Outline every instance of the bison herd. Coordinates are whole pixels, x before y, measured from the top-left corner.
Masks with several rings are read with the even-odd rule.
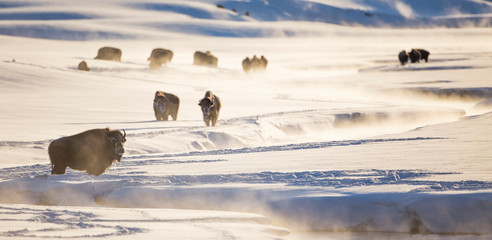
[[[173,58],[174,54],[171,50],[160,48],[154,48],[147,60],[149,63],[149,68],[155,70],[159,70],[162,66],[170,62]],[[250,71],[265,71],[268,62],[266,58],[262,55],[260,59],[256,55],[250,59],[249,57],[245,58],[242,62],[242,67],[245,73],[248,73]],[[196,51],[193,56],[193,64],[196,65],[201,66],[218,67],[218,58],[209,51],[201,52],[203,51]],[[99,49],[97,55],[95,59],[115,61],[121,61],[122,53],[120,49],[114,47],[110,47],[106,46]],[[78,70],[85,71],[90,71],[87,62],[81,61],[78,66]]]
[[[168,121],[168,117],[171,116],[174,122],[176,121],[180,102],[179,97],[171,93],[160,91],[156,91],[154,98],[153,105],[156,120]],[[200,107],[202,112],[204,123],[205,121],[206,126],[215,126],[218,118],[221,107],[221,103],[220,98],[211,91],[207,91],[202,99],[200,99],[198,104]]]
[[[51,174],[64,174],[67,167],[77,170],[86,171],[88,174],[97,176],[103,173],[115,162],[120,162],[125,151],[123,147],[126,140],[126,133],[119,130],[106,129],[93,129],[74,135],[60,138],[51,142],[48,148],[49,155],[52,167]],[[171,93],[160,91],[156,91],[154,96],[153,107],[156,120],[167,121],[170,115],[173,121],[176,121],[179,109],[180,101],[179,97]],[[202,99],[200,99],[198,104],[201,110],[204,122],[206,126],[215,126],[217,122],[222,105],[219,97],[210,91],[207,91]],[[160,69],[161,66],[171,62],[174,54],[171,50],[160,48],[154,48],[147,60],[149,61],[149,68],[154,69]],[[405,65],[410,60],[411,63],[416,63],[422,60],[428,61],[429,51],[422,49],[412,49],[410,52],[402,51],[397,55],[401,65]],[[252,58],[246,57],[242,62],[242,67],[245,73],[252,71],[265,71],[268,63],[267,59],[262,55],[259,59],[255,54]],[[193,65],[218,67],[218,58],[209,51],[204,52],[196,51],[193,57]],[[121,61],[122,51],[119,49],[111,47],[101,47],[95,59],[99,59],[115,61]],[[84,71],[90,71],[90,69],[84,60],[78,64],[78,69]]]
[[[65,174],[67,167],[77,170],[85,171],[89,174],[98,176],[106,171],[114,162],[120,162],[124,152],[123,146],[126,140],[126,133],[119,130],[106,129],[93,129],[74,135],[60,138],[53,141],[49,144],[48,151],[52,168],[51,174]],[[153,107],[156,120],[167,121],[171,115],[172,120],[176,121],[179,109],[180,101],[179,97],[171,93],[160,91],[156,91],[154,96]],[[218,96],[207,90],[204,97],[198,101],[203,117],[206,126],[214,126],[216,125],[221,107],[221,102]],[[172,61],[173,55],[173,51],[161,48],[154,48],[147,60],[149,63],[149,68],[157,70]],[[195,51],[193,58],[193,65],[218,67],[218,58],[212,55],[210,51],[203,52]],[[121,61],[122,53],[120,49],[112,47],[103,47],[98,50],[96,59],[115,61]],[[86,61],[81,61],[77,68],[82,71],[91,71]],[[264,63],[263,68],[266,68],[266,59],[262,56],[260,65]],[[257,59],[256,56],[252,59]]]
[[[171,61],[174,55],[174,54],[171,50],[160,48],[154,48],[147,60],[149,63],[149,68],[152,69],[157,70]],[[429,51],[422,49],[411,49],[410,53],[404,50],[399,52],[398,57],[400,64],[403,65],[407,64],[410,60],[411,63],[418,63],[421,59],[428,63],[428,58],[430,54]],[[248,73],[252,71],[265,71],[269,61],[262,55],[259,59],[255,54],[252,58],[248,57],[242,60],[241,65],[245,73]],[[218,58],[209,51],[201,52],[203,51],[196,51],[193,56],[193,64],[196,65],[201,66],[218,67]],[[117,61],[121,61],[122,52],[120,49],[112,47],[103,47],[98,50],[98,53],[95,59]],[[78,64],[78,69],[82,71],[90,71],[90,69],[85,61],[83,61]]]
[[[261,58],[259,58],[255,55],[254,54],[253,58],[246,57],[242,62],[242,67],[244,71],[244,72],[248,73],[250,71],[265,71],[268,63],[267,59],[262,55]]]
[[[419,60],[425,60],[425,62],[428,62],[428,58],[430,54],[427,50],[421,49],[412,49],[411,51],[407,53],[405,50],[400,51],[398,55],[398,59],[399,59],[401,65],[405,65],[410,60],[411,63],[417,63],[421,61]]]
[[[156,120],[168,121],[170,115],[174,121],[176,121],[180,102],[179,97],[173,94],[162,91],[156,91],[154,98],[153,105]],[[211,91],[207,91],[204,97],[200,100],[198,104],[202,110],[203,120],[207,126],[215,126],[218,119],[221,107],[221,103],[220,98]]]
[[[123,146],[126,141],[126,131],[113,130],[107,129],[93,129],[74,135],[60,138],[53,141],[49,144],[48,151],[52,168],[51,174],[65,174],[67,167],[77,170],[85,171],[89,174],[98,176],[106,171],[114,162],[120,162],[125,151]],[[156,91],[154,96],[153,105],[156,120],[167,121],[170,115],[175,122],[176,121],[180,103],[179,97],[171,93],[160,91]],[[201,109],[204,121],[206,126],[215,126],[218,119],[221,107],[221,103],[220,98],[211,91],[207,91],[202,99],[200,99],[198,104]]]

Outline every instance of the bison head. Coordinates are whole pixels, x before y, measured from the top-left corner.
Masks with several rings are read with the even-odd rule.
[[[162,97],[166,96],[165,95],[163,91],[156,91],[155,96],[155,98]]]
[[[214,104],[210,97],[206,97],[206,98],[201,99],[198,105],[200,106],[203,114],[204,120],[208,120],[210,115],[211,108],[215,107],[214,106]]]
[[[159,97],[154,99],[154,110],[160,113],[162,113],[164,112],[166,107],[166,103],[167,99],[163,97]]]
[[[126,141],[126,133],[123,129],[123,134],[118,130],[109,130],[109,128],[106,128],[106,135],[105,135],[107,140],[110,144],[112,148],[114,156],[116,156],[116,157],[119,163],[121,160],[121,158],[125,151],[123,147],[123,146]]]

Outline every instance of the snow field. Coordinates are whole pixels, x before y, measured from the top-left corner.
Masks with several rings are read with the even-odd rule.
[[[492,92],[489,78],[492,67],[490,37],[490,3],[486,1],[437,1],[424,7],[422,1],[161,1],[105,1],[65,2],[45,1],[0,2],[0,113],[0,238],[86,238],[251,239],[313,239],[324,237],[343,239],[352,231],[355,238],[442,239],[489,239],[492,223],[490,145]],[[69,169],[66,175],[52,176],[46,149],[52,140],[93,128],[125,129],[128,134],[123,160],[98,177]],[[156,89],[174,93],[182,99],[177,121],[155,122],[151,103]],[[217,127],[204,127],[197,103],[209,89],[222,98],[223,106]],[[431,50],[430,62],[400,66],[396,54],[415,47]],[[156,46],[174,51],[174,61],[157,71],[148,69],[147,57]],[[270,63],[265,73],[243,74],[240,63],[242,59],[253,54],[266,56]],[[192,53],[209,50],[219,58],[219,68],[192,66]],[[110,62],[93,59],[101,46],[113,46],[123,49],[122,62]],[[91,72],[78,72],[75,67],[82,59],[88,63]],[[444,28],[467,25],[474,28]],[[320,237],[315,231],[330,231]],[[241,14],[250,9],[250,17]],[[216,8],[221,3],[226,9]]]

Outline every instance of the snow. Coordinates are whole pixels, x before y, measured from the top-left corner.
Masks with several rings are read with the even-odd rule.
[[[124,209],[102,208],[73,207],[69,209],[62,207],[42,207],[30,205],[13,205],[0,207],[2,215],[8,218],[3,220],[0,229],[9,230],[1,237],[28,238],[90,238],[119,239],[124,238],[145,239],[149,228],[153,229],[153,236],[164,236],[170,239],[182,238],[187,239],[209,239],[226,238],[232,236],[243,238],[247,237],[264,238],[272,233],[279,234],[285,234],[286,230],[274,227],[261,227],[268,220],[259,215],[252,214],[211,211],[198,211],[163,209]],[[30,222],[28,228],[15,224],[20,220]],[[216,226],[225,226],[219,228]],[[229,231],[233,232],[233,236]]]
[[[204,239],[488,239],[492,237],[491,98],[490,74],[492,69],[491,22],[492,6],[490,1],[351,0],[346,1],[300,0],[227,1],[125,0],[84,1],[26,0],[0,3],[0,154],[0,239],[65,238]],[[94,128],[126,129],[127,138],[123,160],[98,177],[68,168],[66,175],[51,175],[47,147],[52,140]],[[179,95],[181,103],[177,121],[155,121],[152,104],[156,89]],[[209,89],[221,98],[223,107],[216,127],[205,127],[197,103]],[[424,47],[431,52],[429,62],[401,66],[397,59],[398,51]],[[175,53],[172,62],[158,71],[149,69],[147,59],[152,49],[158,47],[170,49]],[[244,74],[240,62],[254,55],[264,55],[269,61],[267,71]],[[191,65],[195,50],[210,51],[219,58],[218,68]],[[121,62],[94,60],[98,49],[104,46],[119,47],[123,53]],[[89,64],[90,72],[77,71],[77,64],[83,60]]]

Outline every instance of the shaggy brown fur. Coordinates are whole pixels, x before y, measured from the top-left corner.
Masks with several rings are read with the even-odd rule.
[[[93,129],[74,135],[60,138],[53,141],[49,144],[48,151],[52,167],[51,174],[65,174],[67,167],[77,170],[87,171],[88,174],[98,176],[103,173],[115,162],[120,162],[124,151],[123,145],[126,140],[126,133],[122,134],[119,130],[111,130],[107,128],[105,129]]]
[[[415,49],[412,49],[410,53],[409,52],[409,56],[411,63],[415,63],[420,61],[421,57],[421,56],[420,52]]]
[[[163,64],[166,64],[172,60],[173,56],[173,52],[170,50],[159,48],[155,48],[151,53],[150,57],[146,60],[150,61],[149,66],[151,69],[155,69],[156,70],[160,69]]]
[[[217,67],[218,65],[218,58],[214,56],[208,51],[204,52],[196,51],[194,54],[194,59],[193,63],[194,65],[207,66],[212,66]]]
[[[153,106],[156,119],[159,120],[167,121],[170,114],[174,121],[178,120],[177,119],[177,116],[179,108],[180,101],[178,97],[174,94],[168,93],[161,91],[156,91],[154,100],[153,102]]]
[[[83,71],[90,71],[90,69],[85,61],[81,61],[78,66],[78,70]]]
[[[122,52],[120,49],[112,47],[103,47],[98,50],[98,53],[95,59],[109,60],[116,61],[121,61]]]
[[[242,62],[242,67],[245,73],[248,73],[251,69],[251,60],[248,58],[250,57],[246,57]]]
[[[404,50],[403,50],[399,53],[398,57],[401,64],[401,65],[405,65],[408,61],[408,55],[406,51]]]
[[[207,91],[203,99],[200,100],[198,105],[201,107],[202,112],[204,121],[207,126],[211,126],[209,125],[215,126],[218,118],[221,107],[221,102],[218,96],[213,94],[211,91]]]
[[[426,60],[424,61],[427,62],[428,62],[428,58],[430,54],[427,50],[421,49],[416,49],[420,54],[420,59]]]

